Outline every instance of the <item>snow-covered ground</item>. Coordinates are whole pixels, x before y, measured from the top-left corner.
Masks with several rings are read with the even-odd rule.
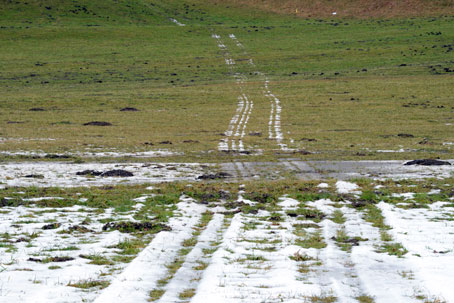
[[[166,223],[171,229],[150,236],[149,243],[130,263],[116,261],[120,250],[118,244],[138,236],[117,231],[103,231],[104,222],[112,221],[135,221],[134,216],[154,194],[147,192],[135,200],[136,206],[129,212],[117,212],[113,209],[100,210],[79,206],[55,208],[34,207],[33,203],[16,207],[3,207],[0,211],[0,302],[146,302],[153,299],[158,302],[381,302],[454,302],[451,286],[454,276],[453,197],[445,196],[445,200],[428,203],[428,208],[406,208],[418,195],[411,192],[393,194],[389,197],[404,199],[396,204],[381,202],[373,206],[390,229],[374,225],[367,217],[365,209],[352,207],[351,199],[357,199],[361,194],[361,188],[353,182],[339,181],[319,184],[315,189],[320,192],[335,191],[343,196],[344,200],[317,199],[301,202],[283,194],[276,204],[253,201],[242,198],[246,189],[242,186],[234,206],[226,209],[226,201],[220,200],[207,205],[182,196],[173,217]],[[401,245],[407,252],[400,257],[383,248],[390,243]],[[26,200],[28,202],[61,198],[48,196]],[[205,225],[199,225],[206,211],[211,215]],[[440,190],[430,190],[429,195],[440,195]]]
[[[130,163],[121,164],[115,163],[85,163],[79,164],[63,162],[24,162],[20,163],[6,163],[0,164],[0,188],[16,186],[31,186],[48,187],[52,186],[65,187],[93,186],[121,184],[151,183],[184,180],[194,180],[203,173],[203,168],[200,164],[194,163],[185,163],[187,164],[173,163],[158,164]],[[119,169],[125,170],[132,173],[133,177],[91,177],[75,174],[85,170],[94,170],[102,172]]]
[[[168,156],[181,155],[181,153],[173,152],[168,150],[162,149],[155,150],[132,152],[121,152],[113,150],[108,151],[88,150],[84,152],[69,152],[53,154],[49,154],[39,150],[37,151],[0,151],[0,156],[16,156],[35,157],[39,157],[43,158],[47,156],[55,156],[60,157],[64,156],[75,157],[102,158],[120,158],[124,157],[141,158],[164,157]],[[44,139],[35,139],[38,140],[46,140]]]

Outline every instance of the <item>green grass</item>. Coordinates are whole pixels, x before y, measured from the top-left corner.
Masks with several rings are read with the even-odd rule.
[[[189,299],[193,297],[195,295],[196,291],[195,289],[191,288],[192,289],[187,289],[183,291],[179,294],[179,298],[183,300],[185,299]]]
[[[4,63],[0,72],[1,98],[0,137],[8,139],[0,143],[0,150],[43,150],[48,153],[63,153],[97,148],[139,151],[151,148],[163,148],[185,153],[166,159],[178,161],[229,161],[237,155],[206,151],[215,150],[236,109],[238,88],[212,35],[213,31],[221,35],[237,65],[234,70],[249,75],[243,89],[254,101],[254,110],[249,120],[247,131],[262,132],[262,136],[245,136],[245,145],[265,152],[250,159],[275,159],[276,143],[266,138],[270,108],[269,101],[263,94],[264,77],[252,73],[257,70],[269,76],[271,90],[282,102],[282,129],[289,147],[310,150],[312,155],[295,155],[307,159],[373,159],[448,156],[452,151],[441,143],[454,141],[451,127],[453,102],[450,95],[454,79],[444,68],[453,69],[449,45],[454,37],[453,17],[374,20],[339,19],[335,22],[327,19],[314,20],[280,16],[257,10],[226,7],[199,0],[146,2],[138,0],[114,2],[108,0],[92,2],[82,0],[48,1],[45,6],[35,0],[0,3],[0,60]],[[231,32],[245,45],[246,55],[227,38]],[[114,124],[106,127],[82,126],[89,121],[105,121]],[[401,148],[408,150],[404,153],[380,153],[376,150],[395,150]],[[240,59],[252,56],[257,66],[250,66]],[[188,25],[180,28],[170,21],[171,16]],[[136,107],[138,112],[120,112],[122,107]],[[410,138],[401,137],[401,133],[413,134]],[[163,141],[172,141],[171,145],[159,144]],[[69,160],[84,160],[77,155]],[[52,141],[22,139],[57,139]],[[29,111],[40,107],[45,111]],[[19,159],[5,156],[3,160]]]
[[[346,220],[341,210],[335,210],[332,214],[331,218],[330,218],[334,223],[341,224],[345,223]]]
[[[326,247],[327,245],[323,237],[319,231],[312,233],[308,233],[303,237],[295,240],[295,244],[302,247],[303,248],[312,248],[321,249]]]
[[[362,296],[358,296],[355,298],[358,302],[363,303],[374,303],[375,301],[373,297],[366,295],[360,295]]]
[[[108,258],[99,254],[91,254],[89,255],[79,255],[79,257],[90,260],[91,261],[87,263],[89,264],[100,265],[113,265],[114,263],[113,261]]]
[[[80,280],[76,282],[70,282],[66,285],[68,286],[83,289],[88,289],[96,287],[97,288],[101,289],[106,288],[109,284],[109,282],[108,281],[100,280]]]

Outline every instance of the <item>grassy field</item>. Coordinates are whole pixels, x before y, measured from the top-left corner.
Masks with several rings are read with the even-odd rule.
[[[250,156],[255,159],[273,159],[279,149],[275,141],[267,138],[271,102],[263,92],[266,79],[272,92],[282,102],[281,126],[285,144],[291,149],[309,151],[308,155],[291,155],[308,159],[386,159],[420,157],[452,158],[452,148],[445,143],[454,142],[452,93],[454,62],[452,55],[453,16],[388,19],[306,19],[274,14],[265,11],[193,0],[189,1],[156,1],[152,4],[140,1],[102,2],[42,2],[36,1],[2,3],[0,9],[0,84],[2,91],[0,98],[0,151],[42,151],[50,153],[61,153],[91,150],[143,151],[153,149],[166,149],[184,154],[172,158],[178,161],[210,161],[229,160],[239,156],[216,151],[235,112],[240,91],[234,77],[235,73],[245,77],[242,89],[254,102],[243,140],[247,150],[260,151],[260,155]],[[230,56],[237,63],[233,68],[225,64],[225,54],[211,36],[215,33],[221,36]],[[109,122],[112,126],[87,126],[83,124],[94,121]],[[244,47],[237,47],[229,34],[234,34]],[[187,26],[178,26],[168,18],[174,18]],[[133,107],[139,111],[120,111],[126,107]],[[252,58],[256,65],[246,64]]]

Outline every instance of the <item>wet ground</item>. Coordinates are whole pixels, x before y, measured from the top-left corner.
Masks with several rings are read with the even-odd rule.
[[[222,170],[230,174],[235,178],[242,179],[257,179],[261,178],[276,179],[292,175],[298,178],[308,180],[319,180],[331,178],[342,180],[365,177],[369,178],[392,179],[413,178],[446,177],[453,176],[454,172],[454,166],[450,165],[442,166],[420,166],[422,165],[408,166],[403,165],[408,161],[393,160],[387,161],[302,161],[298,159],[282,159],[277,162],[234,162],[221,164]],[[453,163],[453,160],[447,162]]]

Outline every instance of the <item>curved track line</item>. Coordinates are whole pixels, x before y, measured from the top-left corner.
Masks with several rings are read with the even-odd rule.
[[[243,74],[237,72],[233,74],[242,93],[238,98],[238,103],[235,115],[233,116],[225,133],[226,138],[221,140],[218,145],[218,150],[223,151],[237,151],[241,153],[245,151],[243,140],[246,134],[246,127],[253,108],[253,101],[249,99],[243,91],[244,90],[242,85],[247,77]],[[231,58],[227,48],[223,42],[220,35],[214,34],[211,37],[217,40],[218,46],[223,52],[226,65],[230,67],[230,68],[233,73],[233,68],[236,64],[233,58]]]
[[[263,94],[270,100],[271,111],[270,109],[270,116],[268,126],[268,130],[269,134],[268,138],[276,141],[281,150],[286,150],[288,149],[287,145],[283,143],[284,137],[281,128],[281,114],[282,108],[279,100],[271,91],[269,87],[269,81],[267,77],[262,73],[256,70],[256,73],[265,77]],[[233,40],[238,47],[243,50],[246,55],[248,54],[244,49],[244,45],[238,40],[234,34],[230,34],[229,38]],[[250,65],[256,66],[254,62],[251,57],[248,61]]]

